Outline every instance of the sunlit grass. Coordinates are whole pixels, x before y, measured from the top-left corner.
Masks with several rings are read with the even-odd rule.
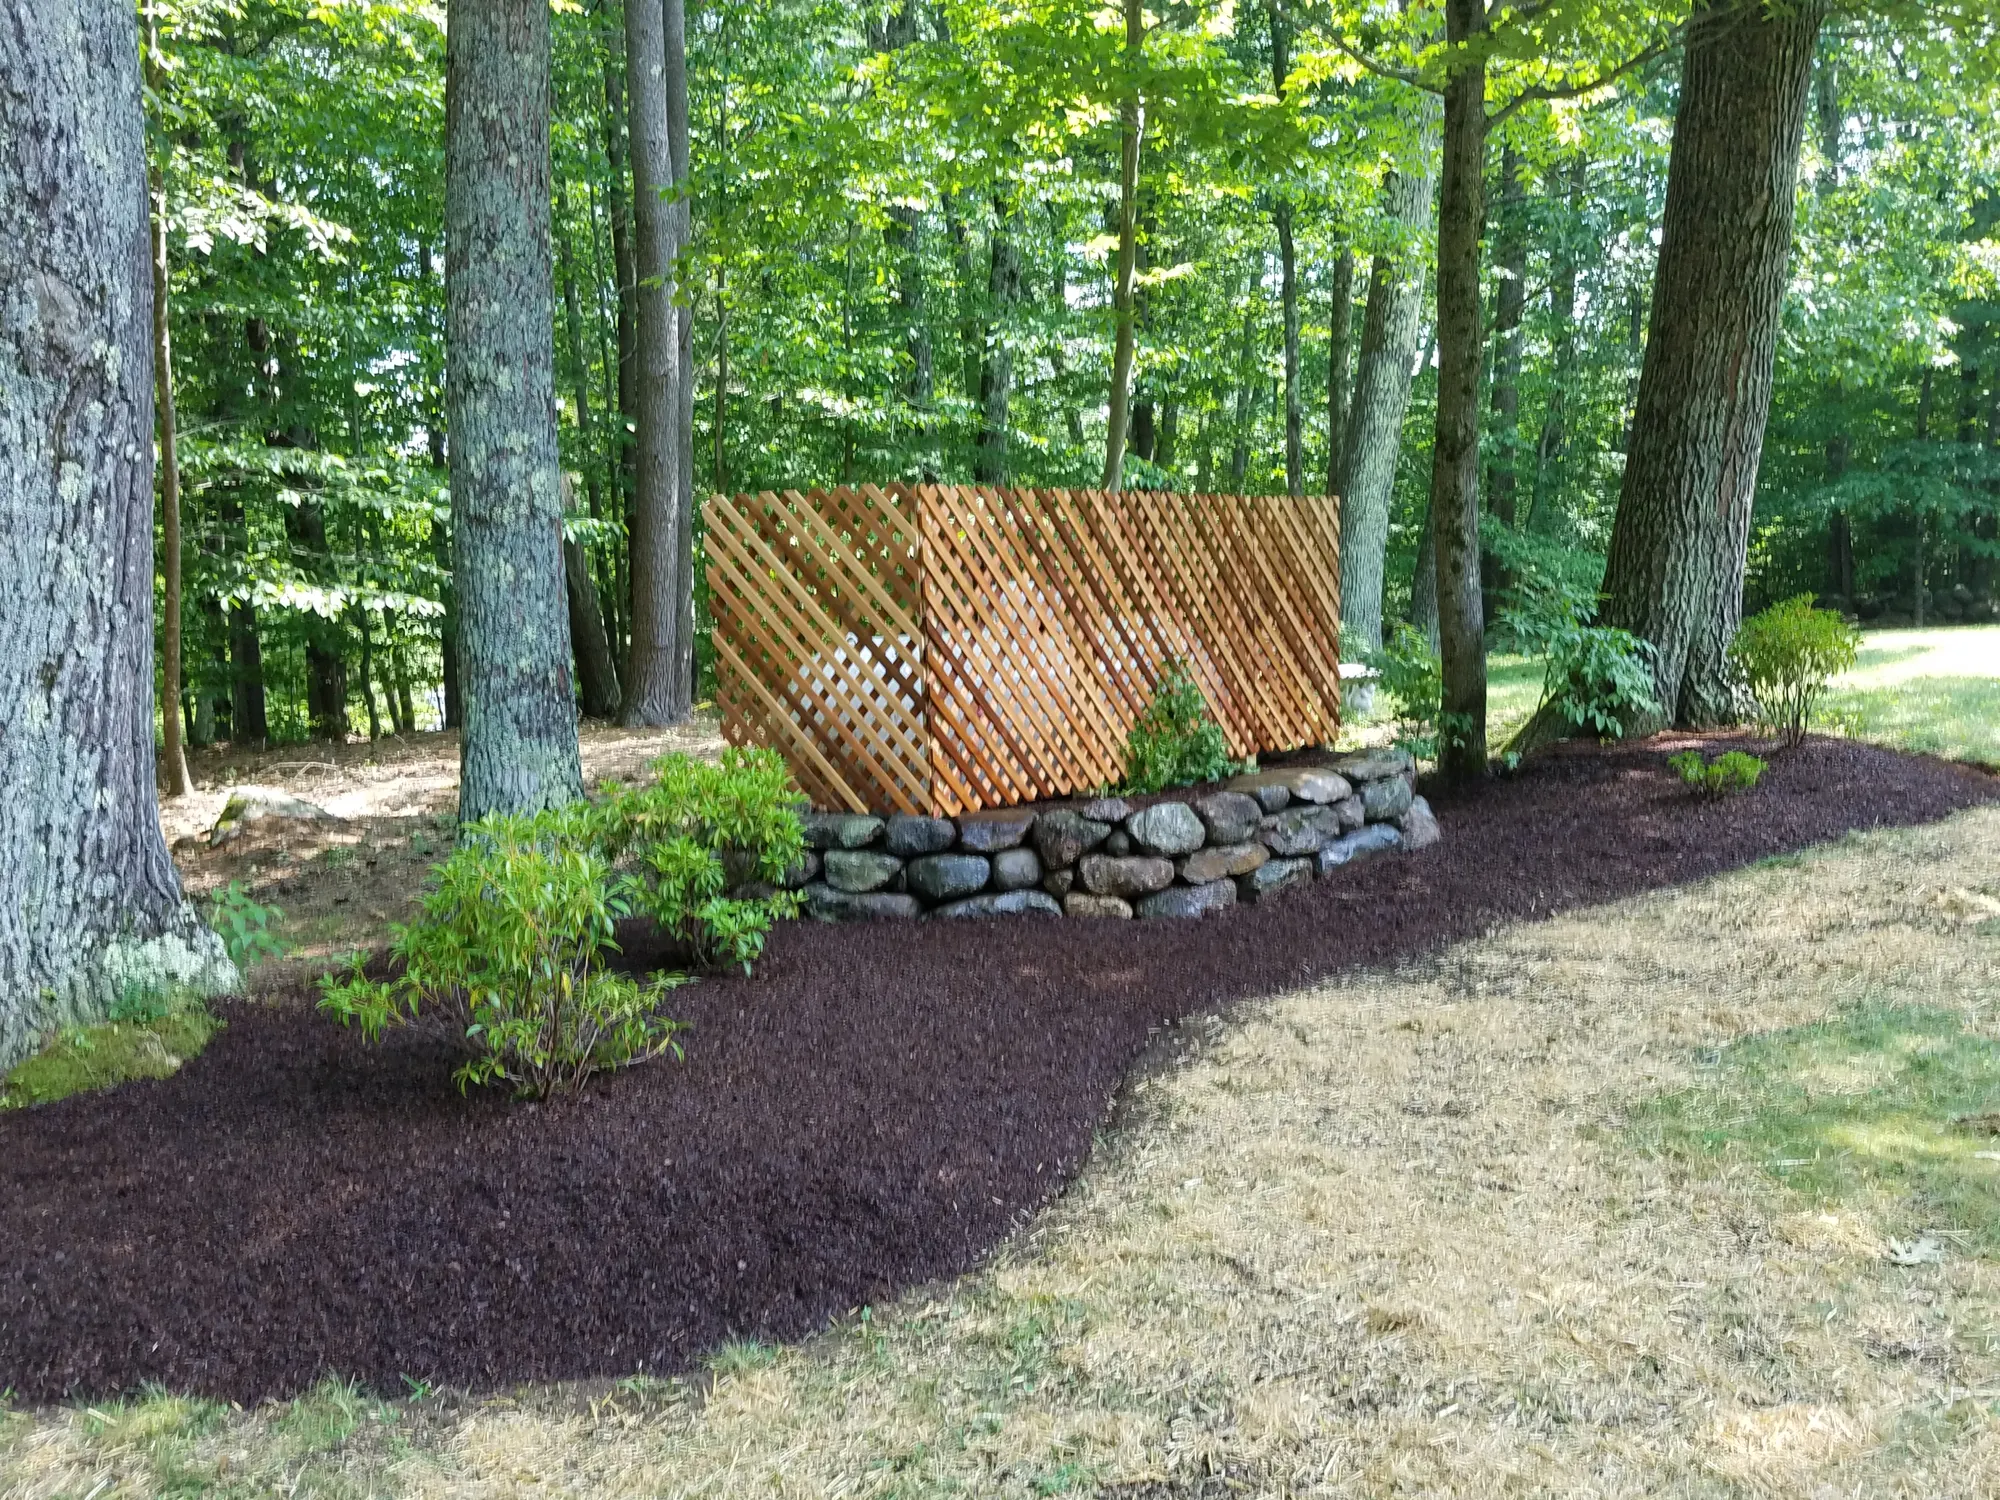
[[[1866,637],[1856,667],[1837,681],[1823,709],[1826,725],[1850,736],[1913,751],[2000,766],[2000,625],[1874,632]]]
[[[1632,1119],[1632,1133],[1643,1148],[1701,1167],[1740,1163],[1757,1166],[1823,1207],[1877,1194],[1902,1203],[1902,1231],[1945,1230],[1964,1235],[1969,1246],[1991,1256],[2000,1250],[2000,1136],[1958,1121],[2000,1110],[2000,1047],[1992,1036],[1970,1028],[1957,1012],[1923,1008],[1860,1007],[1828,1022],[1747,1038],[1705,1059],[1700,1083],[1644,1106]]]

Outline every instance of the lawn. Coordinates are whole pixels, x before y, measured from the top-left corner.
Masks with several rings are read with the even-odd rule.
[[[1837,681],[1826,706],[1828,719],[1844,733],[1901,748],[2000,767],[2000,625],[1915,630],[1887,630],[1867,633],[1856,668]]]

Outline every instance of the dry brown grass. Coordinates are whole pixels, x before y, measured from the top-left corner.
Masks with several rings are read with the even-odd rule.
[[[2000,944],[1980,931],[1982,900],[2000,896],[2000,811],[1983,810],[1936,827],[1860,837],[1783,865],[1497,933],[1402,973],[1365,975],[1273,1000],[1211,1027],[1194,1056],[1141,1082],[1075,1188],[976,1275],[911,1295],[794,1349],[725,1351],[709,1380],[606,1390],[533,1390],[447,1409],[428,1402],[358,1419],[338,1443],[302,1452],[292,1411],[198,1414],[164,1399],[121,1412],[20,1414],[0,1430],[0,1485],[20,1496],[157,1494],[169,1467],[186,1492],[486,1496],[1028,1496],[1105,1486],[1129,1499],[1228,1495],[2000,1495],[2000,1266],[1955,1254],[1939,1266],[1893,1267],[1880,1252],[1899,1223],[1891,1203],[1807,1204],[1752,1167],[1691,1176],[1629,1147],[1624,1109],[1690,1079],[1696,1049],[1869,1002],[1951,1008],[1988,1035],[2000,1029]]]

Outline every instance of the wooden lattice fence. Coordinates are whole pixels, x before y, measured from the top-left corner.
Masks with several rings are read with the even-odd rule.
[[[705,506],[707,565],[723,733],[734,744],[769,744],[785,756],[804,789],[820,807],[949,815],[1087,790],[1122,778],[1126,738],[1169,655],[1186,659],[1236,756],[1331,741],[1340,715],[1338,505],[1325,498],[1256,498],[933,486],[864,488],[714,498]]]

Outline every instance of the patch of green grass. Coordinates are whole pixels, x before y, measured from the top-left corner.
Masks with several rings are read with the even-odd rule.
[[[22,1061],[0,1083],[0,1109],[14,1109],[49,1103],[75,1094],[111,1088],[130,1080],[166,1078],[203,1049],[224,1024],[196,1000],[178,1002],[162,1014],[67,1030],[59,1034],[37,1054]]]
[[[380,1403],[371,1402],[353,1382],[329,1375],[308,1393],[292,1402],[274,1425],[292,1456],[301,1457],[338,1448],[357,1430],[371,1410],[380,1410]]]
[[[718,1376],[741,1376],[767,1367],[776,1362],[779,1350],[775,1347],[752,1339],[727,1341],[710,1355],[708,1362],[710,1367]]]
[[[1913,676],[1888,687],[1837,687],[1828,695],[1821,719],[1848,735],[1909,750],[1990,765],[2000,765],[2000,677],[1958,676]]]
[[[1540,700],[1544,675],[1544,661],[1538,657],[1495,653],[1488,656],[1488,743],[1494,746],[1504,746],[1531,717]]]
[[[1886,1227],[1892,1232],[1942,1227],[1964,1234],[1979,1253],[2000,1256],[2000,1163],[1978,1153],[2000,1153],[2000,1136],[1956,1123],[1956,1117],[2000,1111],[2000,1044],[1965,1025],[1959,1014],[1935,1009],[1862,1006],[1826,1022],[1744,1039],[1705,1058],[1699,1083],[1649,1103],[1630,1120],[1630,1135],[1640,1147],[1701,1168],[1732,1162],[1749,1162],[1823,1205],[1880,1193],[1904,1204],[1909,1222]]]

